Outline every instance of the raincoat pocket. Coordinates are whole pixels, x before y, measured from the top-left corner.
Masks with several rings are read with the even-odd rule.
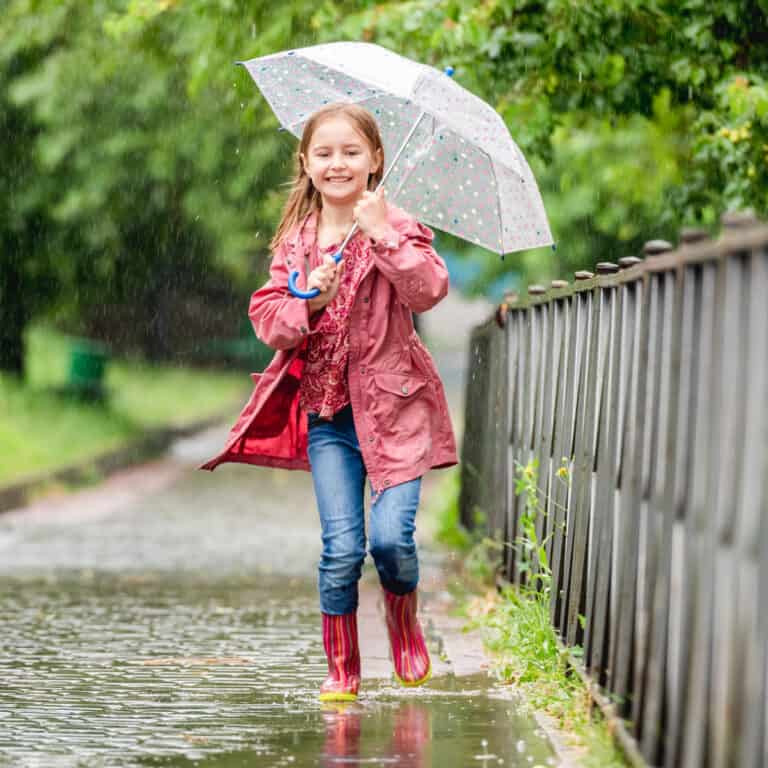
[[[378,373],[374,375],[374,380],[376,384],[380,389],[403,398],[412,396],[426,385],[426,380],[420,376],[410,374],[388,373]]]
[[[391,440],[388,448],[389,458],[399,460],[406,460],[408,456],[415,460],[422,458],[431,442],[430,435],[430,406],[429,397],[425,397],[427,380],[417,373],[376,373],[373,377],[375,386],[371,406],[371,413],[384,441]]]

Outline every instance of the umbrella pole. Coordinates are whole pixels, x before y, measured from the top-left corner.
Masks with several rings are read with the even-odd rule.
[[[426,112],[422,111],[398,149],[391,163],[376,188],[376,192],[382,187],[426,114]],[[307,299],[315,297],[319,294],[319,290],[315,288],[308,291],[303,291],[298,288],[296,281],[300,273],[296,270],[289,277],[289,290],[295,297]],[[358,229],[358,223],[355,222],[348,233],[337,251],[333,257],[338,264],[341,261],[345,248]]]
[[[388,168],[376,188],[376,193],[383,186],[392,170],[427,112],[422,111],[406,137],[400,146]],[[358,229],[358,224],[355,222],[334,256],[337,262],[341,260],[345,248],[351,238]]]
[[[406,137],[400,146],[388,168],[376,188],[376,193],[383,186],[392,170],[427,112],[422,111]],[[346,246],[359,227],[356,221],[355,222],[334,256],[337,263],[341,260]]]
[[[418,127],[425,116],[426,112],[422,111],[406,137],[400,146],[388,168],[377,187],[376,192],[384,184],[393,168],[395,167],[401,155]]]

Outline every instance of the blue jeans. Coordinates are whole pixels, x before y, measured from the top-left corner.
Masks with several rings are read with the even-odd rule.
[[[356,611],[358,604],[358,583],[366,553],[364,506],[364,488],[367,475],[353,421],[351,405],[336,413],[332,420],[319,419],[316,414],[309,414],[308,452],[321,523],[323,548],[319,569],[320,609],[326,614],[341,615]],[[414,539],[415,517],[419,501],[421,477],[384,489],[373,497],[370,515],[370,552],[374,560],[382,586],[389,591],[399,595],[413,591],[418,583],[418,561]]]

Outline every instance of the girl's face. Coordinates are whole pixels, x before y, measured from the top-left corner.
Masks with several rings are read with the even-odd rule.
[[[381,150],[373,152],[366,138],[356,129],[351,121],[341,115],[324,119],[315,129],[308,146],[306,155],[302,154],[301,159],[305,170],[315,187],[320,193],[324,201],[337,205],[355,204],[367,188],[369,175],[377,171],[381,160]]]

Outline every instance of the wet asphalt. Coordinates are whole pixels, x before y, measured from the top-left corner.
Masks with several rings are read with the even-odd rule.
[[[196,462],[216,451],[225,434],[220,428],[177,444],[164,459],[120,473],[97,487],[46,499],[0,516],[0,765],[27,768],[100,768],[143,766],[409,766],[555,766],[554,752],[533,719],[520,714],[518,703],[486,673],[477,640],[461,634],[461,622],[448,615],[444,578],[444,558],[421,533],[423,615],[435,666],[434,678],[421,689],[401,689],[392,678],[374,568],[366,562],[361,605],[363,683],[359,702],[347,705],[321,705],[316,694],[325,672],[315,574],[320,548],[319,528],[309,474],[227,465],[212,473],[195,471]]]

